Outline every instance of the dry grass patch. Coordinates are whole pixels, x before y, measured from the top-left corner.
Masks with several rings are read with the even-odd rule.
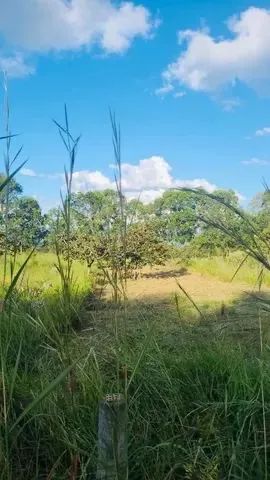
[[[176,265],[169,264],[163,267],[145,269],[138,280],[128,280],[128,295],[129,299],[144,300],[148,299],[155,300],[159,300],[163,297],[168,297],[180,292],[176,282],[177,280],[196,302],[202,303],[207,302],[228,302],[233,300],[245,292],[251,291],[250,285],[243,283],[232,282],[234,283],[221,281],[208,275],[204,275],[199,273],[195,273],[184,268],[180,268]]]

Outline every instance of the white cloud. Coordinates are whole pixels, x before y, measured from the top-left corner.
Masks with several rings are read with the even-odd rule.
[[[100,41],[101,45],[106,52],[122,52],[128,49],[131,43],[136,36],[146,37],[150,35],[151,30],[154,25],[151,21],[149,12],[144,6],[135,6],[133,3],[127,2],[122,4],[119,8],[111,7],[111,11],[106,15],[106,19],[100,27],[101,40]],[[99,4],[103,3],[99,0]]]
[[[234,86],[238,81],[256,89],[270,81],[270,10],[254,7],[250,7],[239,15],[232,18],[226,23],[230,34],[227,38],[217,39],[212,36],[207,29],[179,31],[179,45],[185,44],[184,49],[176,61],[168,65],[163,74],[164,86],[174,86],[178,84],[183,85],[195,91],[215,92],[224,87]]]
[[[239,98],[229,98],[227,99],[223,99],[221,102],[222,108],[223,106],[224,111],[229,112],[231,112],[235,110],[241,103]]]
[[[206,191],[210,193],[214,192],[217,188],[217,186],[216,185],[209,182],[205,179],[201,178],[197,179],[191,180],[177,180],[174,182],[176,187],[185,188],[190,188],[197,189],[201,188],[206,190]]]
[[[149,38],[157,24],[152,17],[148,9],[141,5],[136,5],[130,1],[117,4],[111,0],[8,0],[0,0],[0,35],[7,51],[22,52],[13,58],[5,58],[3,53],[0,58],[0,68],[8,70],[11,75],[21,72],[22,76],[33,70],[25,65],[23,59],[23,54],[57,52],[76,50],[83,48],[88,49],[94,45],[98,46],[106,53],[123,53],[129,48],[136,37]]]
[[[75,193],[80,192],[86,192],[90,190],[102,190],[107,189],[114,188],[114,182],[113,182],[99,171],[90,172],[92,171],[83,170],[85,171],[78,171],[74,172],[73,177],[73,190]]]
[[[254,157],[249,160],[243,160],[241,163],[244,165],[252,165],[263,166],[270,165],[270,161],[265,160]]]
[[[160,189],[154,190],[156,189],[144,190],[140,192],[135,191],[129,191],[125,192],[125,195],[128,200],[134,200],[132,199],[139,200],[145,204],[149,204],[157,198],[159,198],[163,194],[165,190],[164,189]]]
[[[175,98],[181,98],[185,96],[186,96],[186,92],[184,91],[178,91],[180,92],[175,92],[174,95]]]
[[[38,178],[57,179],[64,178],[64,175],[61,173],[51,173],[53,174],[45,173],[41,173],[37,172],[32,169],[28,168],[22,168],[19,172],[20,175],[34,178]]]
[[[259,136],[259,137],[263,136],[267,136],[270,135],[270,127],[265,127],[261,129],[259,129],[255,132],[255,136]]]
[[[149,203],[156,198],[162,195],[165,189],[186,187],[193,188],[203,188],[209,192],[213,192],[217,187],[205,179],[197,179],[187,180],[175,179],[171,173],[171,167],[162,156],[153,156],[148,158],[141,160],[135,165],[127,163],[122,164],[122,184],[124,192],[128,199],[138,198],[145,203]],[[73,191],[78,192],[80,191],[85,192],[91,190],[103,190],[109,188],[115,189],[115,182],[101,172],[97,171],[93,172],[86,170],[84,171],[75,171],[73,177]]]
[[[27,168],[22,168],[19,173],[24,176],[35,177],[39,176],[39,174],[37,174],[34,170]]]
[[[163,98],[168,94],[174,91],[174,86],[171,84],[167,84],[169,83],[165,84],[161,87],[156,89],[154,94]],[[185,96],[187,92],[183,91],[177,91],[179,92],[174,92],[173,96],[176,98],[181,98]]]
[[[176,188],[201,188],[211,193],[219,187],[204,178],[186,179],[181,179],[175,178],[172,174],[172,168],[168,162],[161,156],[153,156],[141,160],[136,164],[122,163],[122,185],[125,196],[129,199],[140,199],[143,203],[148,203],[161,196],[166,190]],[[74,172],[73,177],[73,189],[74,193],[92,191],[101,191],[107,189],[114,189],[116,188],[114,179],[107,176],[100,171],[79,170]],[[25,176],[32,177],[54,179],[58,179],[64,182],[64,175],[59,173],[51,174],[38,173],[31,169],[24,168],[20,173]]]
[[[28,75],[34,73],[34,68],[31,66],[26,64],[25,60],[22,54],[16,53],[12,56],[6,56],[0,52],[0,71],[5,72],[7,72],[9,76],[14,77],[23,77]]]
[[[159,88],[158,87],[155,91],[155,94],[158,96],[164,97],[166,94],[170,93],[174,89],[173,85],[168,84],[163,86]]]
[[[169,188],[172,186],[173,180],[171,173],[171,168],[164,158],[159,156],[153,156],[142,160],[136,165],[125,163],[122,166],[122,181],[124,190],[134,190],[138,191],[146,189]]]

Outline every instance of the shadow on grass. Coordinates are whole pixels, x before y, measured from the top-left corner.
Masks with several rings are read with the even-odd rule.
[[[172,278],[181,276],[188,275],[190,274],[187,269],[188,268],[183,267],[180,269],[173,269],[165,271],[155,271],[147,273],[143,273],[141,276],[141,278],[146,278],[150,279],[153,278],[157,279],[162,278],[160,279],[168,278]]]
[[[140,335],[144,329],[153,328],[164,344],[173,348],[177,345],[180,346],[188,343],[192,345],[214,341],[228,341],[233,344],[247,347],[252,352],[257,351],[260,346],[260,329],[261,327],[264,342],[270,345],[270,293],[255,292],[242,294],[227,303],[221,302],[201,302],[197,304],[198,311],[194,306],[181,292],[177,294],[163,297],[149,296],[142,299],[133,299],[128,301],[124,307],[118,306],[109,301],[100,308],[91,313],[91,325],[101,336],[109,334],[115,327],[117,318],[119,333],[127,331],[130,337]]]

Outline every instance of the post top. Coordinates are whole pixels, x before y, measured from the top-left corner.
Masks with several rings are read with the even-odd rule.
[[[104,401],[109,403],[112,402],[119,402],[124,400],[124,395],[119,393],[115,393],[113,394],[106,394],[105,398],[104,396]]]

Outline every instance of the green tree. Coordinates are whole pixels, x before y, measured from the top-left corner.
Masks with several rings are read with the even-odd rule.
[[[264,192],[260,192],[252,199],[251,204],[251,208],[252,216],[253,220],[262,233],[265,233],[270,239],[270,192],[267,188]]]
[[[186,250],[187,256],[209,256],[221,254],[226,255],[234,249],[239,248],[239,243],[237,240],[241,229],[244,235],[243,226],[241,219],[234,209],[239,209],[239,201],[236,193],[232,190],[220,190],[214,192],[214,199],[202,191],[197,196],[197,209],[198,227],[196,235]],[[227,235],[225,231],[231,231],[233,235]],[[228,208],[229,204],[232,208]]]
[[[196,197],[192,193],[180,190],[170,190],[165,192],[162,196],[154,201],[153,206],[153,214],[155,215],[155,219],[159,227],[161,234],[166,241],[176,244],[182,245],[190,241],[194,236],[196,232],[197,226]]]
[[[44,218],[42,214],[41,209],[38,203],[34,198],[28,197],[22,197],[14,200],[11,208],[8,214],[8,228],[7,237],[2,240],[7,243],[9,251],[16,252],[25,250],[41,244],[46,235],[46,230],[44,222]]]
[[[117,192],[113,190],[107,189],[108,190],[73,194],[72,197],[72,208],[73,226],[81,230],[86,231],[98,232],[101,231],[109,231],[119,215],[119,202]]]
[[[134,223],[141,222],[149,221],[151,217],[152,211],[152,205],[146,205],[138,199],[132,199],[127,202],[126,206],[127,218],[127,223],[130,224]]]
[[[74,259],[86,261],[89,268],[95,262],[104,272],[107,268],[111,271],[118,271],[126,269],[127,276],[147,265],[162,265],[168,257],[169,251],[165,243],[159,237],[156,231],[153,223],[148,224],[145,222],[138,223],[129,225],[126,230],[125,245],[123,245],[121,236],[116,234],[116,223],[114,228],[109,231],[91,235],[86,232],[80,231],[75,232],[71,241],[71,252]]]

